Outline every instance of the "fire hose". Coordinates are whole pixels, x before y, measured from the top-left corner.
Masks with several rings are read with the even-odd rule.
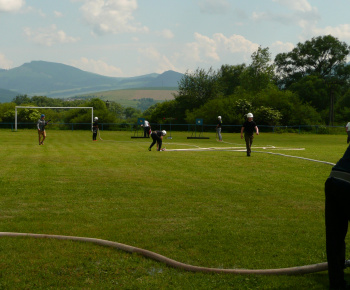
[[[302,266],[272,269],[232,269],[214,268],[195,266],[177,261],[151,251],[116,242],[101,239],[84,237],[57,235],[26,233],[0,232],[0,237],[22,237],[45,238],[61,240],[65,240],[85,242],[96,244],[102,246],[110,247],[130,253],[135,253],[175,268],[181,269],[192,272],[217,273],[242,274],[269,275],[297,275],[314,273],[328,270],[328,264],[327,262]],[[308,161],[319,162],[330,165],[334,165],[333,163],[300,157],[282,154],[278,153],[254,151],[258,153],[265,153],[303,159]],[[346,260],[344,263],[344,268],[350,267],[350,260]]]
[[[217,273],[242,274],[271,275],[287,275],[306,274],[324,271],[328,269],[328,262],[288,268],[268,269],[233,269],[211,268],[191,265],[180,262],[154,252],[124,244],[101,239],[93,238],[71,236],[42,234],[24,233],[0,232],[0,237],[22,237],[45,238],[61,240],[65,240],[85,242],[96,244],[102,246],[110,247],[130,253],[135,253],[175,268],[181,269],[192,272]],[[344,267],[350,267],[350,260],[346,260]]]

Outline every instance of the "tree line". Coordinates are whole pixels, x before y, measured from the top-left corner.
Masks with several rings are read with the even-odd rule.
[[[185,122],[194,124],[196,118],[202,118],[205,124],[215,124],[218,116],[222,116],[224,124],[240,125],[243,121],[245,116],[248,112],[253,112],[257,122],[262,125],[342,125],[350,120],[350,65],[346,63],[350,48],[347,44],[330,35],[313,38],[303,43],[298,43],[294,49],[287,53],[279,53],[272,61],[269,49],[260,47],[251,56],[251,62],[248,66],[244,63],[237,65],[222,65],[220,69],[216,71],[211,68],[207,70],[199,68],[193,72],[187,72],[179,83],[179,89],[173,100],[150,107],[144,114],[151,122],[158,122],[164,117],[175,117],[178,123]]]
[[[94,114],[100,117],[101,122],[108,123],[136,123],[138,117],[144,117],[152,123],[167,123],[169,119],[178,124],[194,124],[196,118],[202,118],[205,124],[215,124],[218,116],[222,116],[223,123],[229,125],[241,125],[247,112],[253,112],[256,122],[261,125],[281,126],[308,125],[343,125],[350,120],[350,65],[346,63],[348,57],[350,53],[350,46],[330,35],[313,38],[303,43],[298,43],[294,49],[289,52],[277,54],[273,61],[268,48],[259,47],[251,56],[251,63],[234,65],[224,64],[219,70],[198,68],[193,72],[186,72],[178,83],[179,87],[172,100],[154,104],[144,111],[130,107],[125,108],[116,102],[105,102],[97,98],[85,100],[70,100],[54,99],[41,96],[18,96],[10,103],[0,104],[0,122],[14,122],[14,106],[19,105],[70,107],[79,106],[94,107]],[[87,123],[91,121],[90,112],[81,110],[50,110],[50,118],[56,122],[73,123]],[[41,113],[48,110],[25,109],[18,112],[18,122],[36,122]]]

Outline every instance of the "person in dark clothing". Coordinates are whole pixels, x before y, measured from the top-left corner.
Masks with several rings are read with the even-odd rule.
[[[157,151],[160,151],[161,149],[163,136],[167,135],[166,134],[166,131],[164,130],[160,131],[154,131],[151,133],[151,137],[153,141],[148,150],[151,151],[151,149],[155,144],[156,143],[158,144],[158,148]]]
[[[92,131],[93,131],[93,141],[96,141],[97,134],[99,129],[98,122],[98,117],[95,117],[94,119]]]
[[[252,113],[248,113],[247,116],[247,121],[245,121],[241,129],[241,139],[243,139],[243,132],[244,134],[244,138],[246,143],[247,155],[248,156],[252,155],[251,154],[251,148],[253,141],[254,135],[254,131],[256,131],[256,134],[259,135],[259,130],[256,124],[253,120],[253,115]]]
[[[328,264],[328,272],[330,287],[330,289],[350,289],[349,285],[347,285],[344,279],[345,257],[345,251],[346,247],[345,243],[345,239],[348,229],[348,223],[350,219],[350,145],[344,155],[333,168],[328,178],[325,183],[325,214],[326,236],[326,248]]]
[[[46,131],[45,129],[46,125],[52,120],[50,120],[46,122],[45,119],[45,115],[43,114],[41,114],[41,118],[37,121],[37,125],[39,140],[39,145],[44,145],[44,141],[46,138]]]

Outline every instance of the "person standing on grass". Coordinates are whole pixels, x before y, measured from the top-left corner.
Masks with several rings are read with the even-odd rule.
[[[147,138],[145,137],[149,138],[150,132],[150,125],[148,121],[146,120],[144,120],[144,124],[140,126],[143,126],[144,132],[144,138]]]
[[[216,127],[217,134],[219,139],[218,141],[222,141],[221,128],[222,130],[222,120],[221,116],[218,116],[218,123]]]
[[[97,134],[99,129],[98,121],[98,117],[94,117],[93,128],[93,141],[96,141]]]
[[[45,119],[45,115],[43,114],[41,114],[41,118],[38,120],[37,125],[39,140],[39,145],[44,145],[44,141],[46,138],[46,134],[45,127],[50,121],[50,120],[46,122]]]
[[[241,129],[241,139],[243,139],[243,132],[244,134],[244,138],[246,143],[247,155],[248,156],[252,155],[251,154],[251,148],[253,141],[254,135],[254,131],[256,131],[256,134],[259,135],[259,130],[256,124],[253,120],[253,115],[252,113],[248,113],[247,116],[247,121],[245,121]]]
[[[157,142],[158,146],[157,151],[161,151],[162,142],[163,136],[167,135],[166,134],[166,131],[164,130],[160,131],[154,131],[151,133],[151,137],[153,141],[148,149],[150,152],[151,150],[151,149]]]
[[[349,144],[350,140],[350,122],[348,122],[346,126],[346,131],[348,136],[347,139],[347,144]]]
[[[326,237],[326,249],[328,265],[328,274],[330,286],[330,289],[350,289],[350,286],[346,284],[344,277],[345,255],[346,246],[345,245],[345,239],[348,229],[348,223],[350,220],[350,145],[343,156],[332,169],[330,175],[325,183],[325,215]]]

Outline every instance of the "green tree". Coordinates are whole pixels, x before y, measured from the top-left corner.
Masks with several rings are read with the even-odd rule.
[[[222,65],[219,71],[218,72],[218,80],[220,89],[223,95],[226,96],[232,95],[235,91],[237,87],[241,86],[241,77],[246,68],[246,64],[242,64],[240,65]]]
[[[134,118],[134,119],[140,116],[141,116],[141,111],[135,108],[132,107],[128,107],[124,109],[124,112],[126,119]]]
[[[186,72],[179,82],[179,87],[178,92],[175,96],[175,99],[179,104],[180,109],[184,111],[187,109],[192,110],[199,107],[208,101],[217,97],[220,95],[220,89],[218,79],[218,74],[211,68],[207,71],[199,68],[193,73]]]
[[[241,75],[241,83],[243,88],[254,93],[256,93],[264,89],[275,82],[275,72],[274,74],[275,66],[271,62],[271,55],[268,48],[263,48],[259,47],[257,51],[253,53],[251,57],[253,62],[245,69]]]
[[[276,68],[279,78],[279,82],[282,88],[289,88],[290,85],[306,76],[315,75],[324,80],[337,79],[347,79],[346,59],[350,52],[350,47],[345,43],[330,35],[326,35],[312,38],[304,43],[298,43],[292,51],[286,53],[276,54],[275,61]]]
[[[31,103],[31,99],[26,95],[19,95],[17,96],[13,99],[13,101],[14,103],[19,106],[20,105]]]
[[[310,78],[312,76],[318,78],[325,83],[321,86],[319,94],[320,98],[318,104],[323,104],[325,101],[322,92],[327,88],[329,97],[329,124],[333,125],[334,117],[334,103],[342,90],[342,86],[348,82],[350,77],[350,67],[346,63],[347,58],[350,53],[350,46],[334,37],[329,35],[312,38],[304,43],[299,43],[291,52],[279,54],[275,57],[275,63],[277,68],[277,72],[279,76],[279,84],[282,89],[297,89],[301,98],[306,101],[308,97],[307,93],[302,94],[300,85],[295,84],[299,82],[304,78]]]
[[[326,84],[324,80],[319,77],[315,75],[309,75],[295,82],[290,85],[289,90],[298,94],[301,99],[306,103],[310,104],[319,111],[326,110],[329,106],[329,89]]]
[[[170,117],[175,118],[181,122],[182,122],[184,118],[183,114],[186,112],[180,112],[178,108],[179,103],[175,100],[169,100],[171,101],[166,101],[155,105],[154,109],[150,108],[151,109],[147,112],[149,117],[148,118],[151,123],[162,123],[164,122],[164,118],[168,118]]]

